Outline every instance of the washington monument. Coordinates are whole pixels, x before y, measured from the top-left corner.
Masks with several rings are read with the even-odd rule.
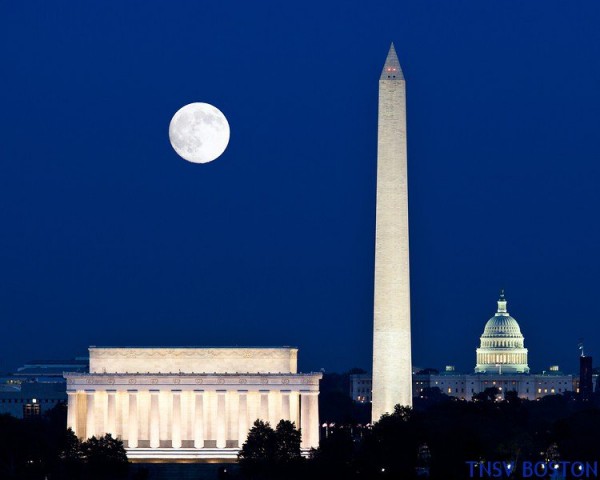
[[[375,271],[374,300],[373,376],[372,381],[372,420],[377,421],[383,413],[392,413],[395,405],[412,406],[411,330],[410,321],[409,250],[406,124],[406,84],[393,44],[389,51],[379,82],[377,177]]]

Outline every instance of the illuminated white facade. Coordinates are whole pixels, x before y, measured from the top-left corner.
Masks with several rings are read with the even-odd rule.
[[[563,374],[558,371],[550,370],[541,374],[500,374],[496,373],[484,374],[433,374],[425,376],[420,376],[421,381],[426,376],[426,385],[416,385],[415,390],[415,396],[423,396],[426,387],[439,388],[441,393],[454,397],[470,401],[475,395],[493,387],[498,388],[498,398],[502,400],[507,392],[516,392],[521,399],[536,400],[548,395],[563,394],[569,391],[574,391],[573,376]]]
[[[475,369],[475,373],[529,373],[528,358],[527,360],[528,351],[524,346],[524,339],[517,321],[509,315],[506,307],[507,303],[503,291],[498,301],[498,308],[496,313],[486,324],[480,340],[480,346],[476,352],[477,361]]]
[[[66,373],[68,402],[67,426],[81,439],[108,433],[123,440],[129,459],[235,459],[255,419],[267,420],[274,426],[282,419],[293,421],[302,431],[302,449],[318,447],[319,435],[318,397],[321,373],[297,374],[297,349],[288,347],[276,348],[102,348],[90,347],[90,374]]]
[[[396,404],[412,406],[412,398],[409,251],[407,160],[406,129],[406,92],[405,81],[393,44],[389,51],[379,82],[376,230],[374,309],[372,419],[376,422],[385,412],[392,413]]]

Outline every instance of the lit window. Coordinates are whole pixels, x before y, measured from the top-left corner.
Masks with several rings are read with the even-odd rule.
[[[40,405],[38,404],[25,404],[23,408],[23,418],[27,418],[35,416],[39,416],[41,414]]]
[[[538,393],[541,393],[541,388],[538,388]]]

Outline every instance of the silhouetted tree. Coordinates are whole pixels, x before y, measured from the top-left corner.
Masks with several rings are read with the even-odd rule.
[[[496,399],[499,394],[499,389],[496,387],[488,387],[482,392],[476,393],[478,394],[473,395],[473,400],[478,401],[488,402],[492,402],[496,400]]]
[[[81,444],[81,450],[83,458],[86,464],[86,470],[90,477],[103,478],[117,478],[126,476],[128,469],[128,461],[125,449],[121,440],[113,438],[110,433],[98,438],[94,436]]]
[[[280,464],[287,464],[299,460],[301,457],[301,434],[300,430],[296,428],[294,423],[287,420],[281,420],[278,424],[275,431],[276,451],[276,462]]]
[[[83,453],[81,447],[81,443],[73,431],[69,427],[64,435],[62,439],[62,447],[59,452],[59,467],[62,476],[66,478],[79,478],[82,474],[84,463]]]
[[[521,399],[518,395],[517,391],[513,390],[509,390],[511,391],[506,391],[504,397],[505,401],[512,405],[520,405],[521,401]]]
[[[332,430],[329,435],[321,439],[318,449],[312,449],[310,454],[311,466],[311,476],[321,478],[348,478],[353,471],[354,458],[355,454],[354,447],[354,442],[349,428],[338,428]]]
[[[286,420],[281,420],[274,431],[269,423],[261,420],[256,420],[249,432],[247,439],[238,455],[239,462],[243,473],[249,476],[271,478],[277,477],[288,478],[295,473],[300,474],[293,469],[302,463],[301,451],[301,432],[295,427],[294,423]]]
[[[274,432],[269,423],[261,420],[256,420],[250,430],[246,440],[241,449],[238,455],[239,463],[243,472],[251,476],[264,472],[267,468],[270,460],[275,457],[277,448]]]
[[[63,441],[64,443],[62,448],[60,452],[60,457],[62,460],[74,462],[79,462],[83,460],[83,454],[81,448],[81,443],[71,428],[67,428]]]

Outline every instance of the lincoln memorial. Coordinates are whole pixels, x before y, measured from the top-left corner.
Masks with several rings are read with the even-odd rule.
[[[235,459],[255,419],[267,420],[274,428],[281,419],[290,420],[302,429],[302,449],[317,448],[319,439],[318,392],[321,373],[297,373],[297,349],[288,347],[269,348],[111,348],[89,347],[90,374],[66,373],[68,401],[67,425],[81,439],[110,434],[123,440],[130,460],[188,460]]]

